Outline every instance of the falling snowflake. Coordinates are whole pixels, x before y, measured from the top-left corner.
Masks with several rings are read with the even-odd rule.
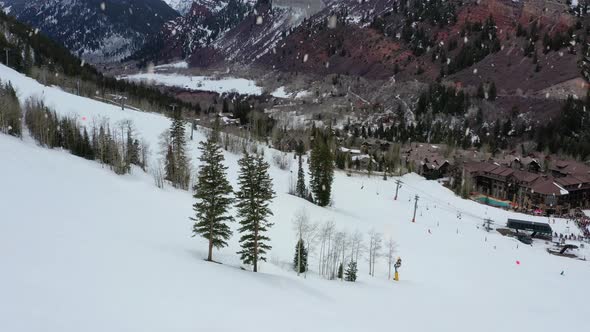
[[[303,61],[304,63],[307,62],[308,58],[308,54],[305,54],[303,58]]]
[[[473,72],[474,75],[478,73],[478,69],[476,67],[475,69],[474,67]]]
[[[102,11],[105,11],[106,9],[106,4],[105,2],[101,2],[100,7]]]
[[[81,66],[82,68],[85,64],[85,60],[82,60],[81,62]]]
[[[468,39],[466,35],[464,38],[464,43],[468,43]]]
[[[548,91],[545,96],[546,100],[547,99],[550,97],[550,93]]]
[[[325,67],[328,69],[330,67],[330,63],[328,60],[325,64]]]
[[[263,18],[262,16],[258,16],[256,20],[256,24],[259,25],[261,25],[263,22]]]

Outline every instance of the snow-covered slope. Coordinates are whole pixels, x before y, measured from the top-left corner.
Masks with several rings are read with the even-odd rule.
[[[98,164],[60,152],[39,148],[28,137],[22,140],[0,135],[0,200],[1,204],[0,231],[0,330],[13,331],[275,331],[296,331],[304,328],[311,331],[379,331],[395,329],[417,331],[531,331],[582,330],[587,322],[589,263],[549,255],[539,240],[531,248],[496,233],[485,233],[481,228],[482,218],[489,217],[501,225],[508,216],[538,220],[460,199],[437,183],[407,174],[398,201],[393,201],[394,181],[336,173],[333,208],[320,208],[286,193],[292,173],[271,167],[277,197],[272,204],[275,225],[270,232],[272,251],[258,274],[239,269],[237,236],[232,237],[229,247],[215,253],[221,264],[204,263],[206,241],[191,237],[192,198],[190,193],[171,189],[159,190],[153,185],[151,177],[138,170],[127,176],[117,176]],[[297,210],[304,208],[314,222],[334,221],[338,230],[366,232],[373,228],[396,239],[403,262],[400,282],[387,281],[387,262],[379,259],[374,279],[367,276],[367,263],[362,259],[357,284],[323,280],[316,276],[317,254],[312,258],[309,278],[298,278],[289,268],[296,240],[290,223]],[[127,110],[72,95],[53,87],[45,87],[1,65],[0,77],[14,85],[21,99],[37,94],[60,114],[87,116],[87,122],[106,117],[112,122],[132,118],[137,130],[155,149],[158,135],[171,123],[163,116]],[[230,180],[235,186],[238,156],[226,152]],[[190,145],[191,156],[196,166],[198,140],[204,139],[200,130]],[[421,195],[416,223],[410,223],[415,194]],[[558,219],[552,227],[563,233],[569,225]],[[266,157],[271,160],[274,150],[267,150]],[[585,248],[580,255],[590,254]]]

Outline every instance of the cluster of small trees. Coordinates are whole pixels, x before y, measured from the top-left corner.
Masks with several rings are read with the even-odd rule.
[[[378,258],[383,256],[383,242],[381,234],[373,230],[369,232],[369,242],[367,247],[364,242],[362,233],[357,231],[352,234],[337,230],[334,221],[328,221],[322,224],[310,222],[306,213],[300,209],[293,220],[293,227],[296,233],[297,240],[293,262],[293,268],[298,274],[305,273],[309,270],[309,256],[317,250],[318,260],[318,274],[326,279],[333,280],[337,279],[349,281],[355,281],[358,273],[358,261],[362,258],[364,253],[368,251],[369,275],[374,276],[376,262]],[[390,238],[387,244],[388,265],[390,270],[397,244]]]
[[[43,102],[36,99],[28,99],[25,105],[25,122],[31,134],[40,144],[49,148],[62,148],[68,150],[74,155],[90,160],[97,160],[108,166],[117,174],[123,174],[131,172],[131,165],[136,165],[145,170],[148,147],[137,138],[134,132],[131,121],[122,121],[116,128],[112,128],[106,122],[97,126],[93,125],[89,133],[86,126],[82,126],[75,117],[59,117],[56,112],[46,107]]]
[[[291,187],[289,193],[305,199],[318,205],[323,207],[331,204],[331,191],[334,175],[334,159],[332,133],[332,129],[320,130],[314,127],[311,134],[312,148],[309,159],[309,166],[310,184],[308,189],[305,179],[305,172],[303,168],[303,160],[304,150],[303,146],[298,147],[295,157],[298,161],[297,181],[295,187]]]
[[[0,81],[0,133],[2,133],[18,137],[22,137],[22,127],[21,125],[22,113],[19,102],[14,89],[11,84],[2,85]]]
[[[447,72],[451,74],[455,73],[465,68],[469,67],[485,58],[488,55],[499,51],[501,47],[499,39],[497,37],[497,28],[494,20],[492,16],[489,16],[483,24],[479,22],[472,23],[467,22],[461,33],[461,37],[471,36],[463,46],[452,61],[448,64]]]
[[[545,122],[535,131],[535,140],[539,151],[547,150],[552,153],[563,153],[585,160],[590,156],[590,125],[590,116],[587,110],[590,108],[590,95],[583,99],[575,99],[571,96],[567,98],[562,110],[557,117]]]
[[[481,99],[485,99],[493,101],[496,100],[497,96],[497,91],[495,83],[493,81],[486,84],[480,83],[480,84],[477,89],[477,97]]]
[[[238,252],[243,263],[252,265],[254,273],[258,271],[258,261],[266,261],[266,254],[271,248],[268,237],[266,233],[272,225],[268,218],[273,215],[269,205],[275,194],[272,188],[272,181],[268,173],[269,165],[264,159],[262,154],[252,155],[245,151],[239,162],[240,170],[238,179],[239,189],[232,198],[233,190],[227,178],[226,172],[227,168],[223,163],[224,159],[219,142],[218,126],[216,125],[206,141],[200,143],[201,156],[197,182],[194,188],[196,202],[193,206],[195,217],[189,218],[195,222],[193,228],[193,236],[199,235],[208,240],[208,261],[213,261],[213,248],[220,248],[225,247],[232,234],[229,223],[234,221],[234,217],[227,213],[234,202],[237,210],[237,217],[241,226],[238,230],[241,235],[240,242],[242,250]]]

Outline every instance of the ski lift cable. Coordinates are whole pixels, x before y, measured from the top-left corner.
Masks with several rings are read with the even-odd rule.
[[[438,208],[452,212],[458,212],[466,216],[470,216],[474,218],[479,219],[485,220],[485,219],[470,212],[456,207],[451,207],[449,208],[445,205],[449,205],[449,202],[447,202],[443,201],[436,197],[422,190],[407,184],[408,183],[402,182],[404,184],[408,187],[416,191],[421,193],[423,196],[424,194],[423,199],[425,199],[433,203],[437,203],[442,205],[439,208],[437,205],[437,209]]]

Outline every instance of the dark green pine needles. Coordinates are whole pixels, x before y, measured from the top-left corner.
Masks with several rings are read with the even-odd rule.
[[[245,152],[243,158],[239,160],[240,172],[238,180],[240,189],[236,194],[236,200],[237,214],[240,221],[240,226],[239,231],[242,235],[240,241],[242,250],[237,253],[241,255],[243,263],[253,265],[253,271],[257,273],[258,267],[258,261],[266,261],[265,253],[272,248],[268,243],[270,240],[265,234],[273,224],[267,218],[273,214],[269,206],[270,201],[274,198],[275,194],[272,187],[272,181],[268,173],[269,165],[264,159],[262,155],[253,156]]]
[[[227,213],[233,201],[230,195],[232,192],[232,188],[227,179],[226,174],[227,167],[223,165],[224,158],[216,139],[217,135],[214,133],[204,142],[200,142],[200,149],[202,153],[200,157],[201,165],[199,169],[197,183],[194,188],[195,193],[194,198],[198,200],[193,206],[195,213],[195,218],[190,219],[196,222],[193,227],[194,235],[200,235],[209,241],[207,261],[212,261],[212,253],[213,247],[220,248],[227,246],[227,240],[231,237],[232,233],[227,223],[233,221],[233,217]]]

